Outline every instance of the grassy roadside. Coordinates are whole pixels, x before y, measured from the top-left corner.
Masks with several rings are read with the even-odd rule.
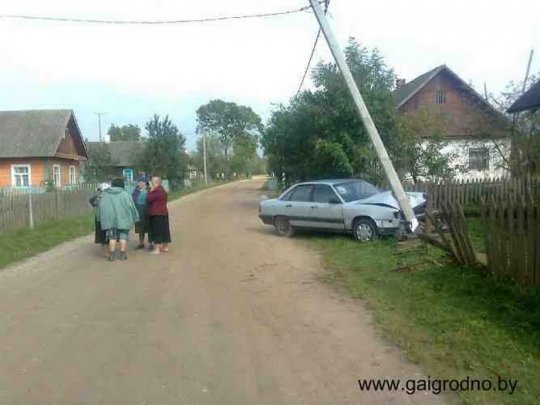
[[[508,283],[498,282],[471,269],[461,268],[451,264],[434,248],[421,246],[403,255],[397,255],[397,242],[390,240],[361,245],[344,236],[302,236],[321,253],[328,281],[345,288],[348,294],[367,301],[380,328],[389,339],[397,344],[433,378],[461,379],[466,377],[487,378],[497,381],[498,377],[518,380],[518,386],[513,395],[500,392],[460,392],[459,397],[464,403],[497,403],[530,404],[537,403],[540,396],[540,302],[540,292],[522,292]],[[399,267],[408,267],[406,271],[393,271]]]
[[[0,269],[10,264],[48,250],[60,244],[91,233],[94,229],[94,218],[92,213],[80,216],[67,218],[56,221],[43,222],[36,225],[34,230],[26,229],[22,229],[0,234]],[[218,182],[220,183],[198,184],[193,187],[184,189],[177,192],[171,192],[169,196],[169,202],[186,195],[208,188],[223,184],[226,182]]]
[[[56,221],[49,221],[40,223],[36,225],[34,230],[26,229],[22,229],[0,234],[0,269],[12,263],[48,250],[62,243],[88,234],[93,231],[94,223],[94,218],[93,214],[87,214],[82,216],[67,218]]]

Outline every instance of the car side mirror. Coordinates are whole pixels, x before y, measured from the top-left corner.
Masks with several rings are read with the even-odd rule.
[[[341,201],[338,199],[334,197],[333,197],[329,199],[328,203],[331,204],[341,204]]]

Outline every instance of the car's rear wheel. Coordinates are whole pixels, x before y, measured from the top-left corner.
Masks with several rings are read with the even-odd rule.
[[[287,217],[281,216],[279,216],[275,218],[275,220],[274,225],[277,233],[279,236],[286,237],[290,237],[294,235],[294,228],[291,226],[289,221]]]
[[[378,230],[376,225],[372,219],[366,218],[360,218],[355,220],[353,226],[353,236],[357,241],[362,242],[370,242],[378,239]]]

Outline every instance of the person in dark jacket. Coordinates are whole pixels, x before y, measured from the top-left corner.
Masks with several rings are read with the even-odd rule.
[[[106,231],[106,235],[109,243],[109,260],[114,262],[116,254],[116,245],[118,240],[120,244],[120,260],[127,260],[127,243],[129,231],[139,219],[139,215],[132,198],[124,188],[124,183],[123,179],[119,178],[113,180],[110,188],[106,189],[103,193],[100,203],[99,211],[100,215],[101,229]]]
[[[155,247],[150,253],[153,254],[158,254],[168,252],[168,245],[171,241],[167,203],[167,193],[161,184],[161,179],[158,177],[153,177],[151,181],[151,188],[147,196],[148,210],[150,229],[150,235]]]
[[[137,184],[134,190],[133,189],[132,197],[136,207],[139,214],[139,221],[135,225],[135,231],[139,236],[139,243],[136,249],[144,249],[145,234],[150,232],[149,231],[148,204],[147,205],[148,184],[147,180],[145,176],[140,176],[137,180]],[[152,249],[152,246],[149,247]],[[149,239],[150,242],[150,236]]]
[[[98,186],[97,192],[89,199],[89,203],[91,204],[94,209],[94,217],[95,233],[94,244],[100,244],[104,249],[106,255],[108,251],[107,246],[106,232],[101,229],[101,225],[99,211],[99,204],[104,190],[110,187],[108,183],[103,183]]]

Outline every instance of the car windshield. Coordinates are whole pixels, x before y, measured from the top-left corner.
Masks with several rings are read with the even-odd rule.
[[[371,184],[365,181],[361,180],[356,180],[358,181],[353,181],[341,183],[334,185],[335,189],[343,199],[344,201],[349,202],[366,198],[381,192],[378,188]]]

